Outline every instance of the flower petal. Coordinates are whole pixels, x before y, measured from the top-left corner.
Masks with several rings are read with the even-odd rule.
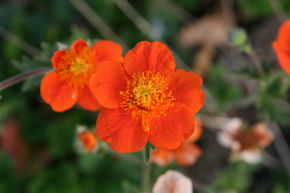
[[[104,141],[109,143],[111,148],[117,152],[122,153],[128,153],[135,152],[140,150],[144,147],[147,142],[148,137],[148,133],[143,131],[141,124],[141,120],[133,119],[130,115],[123,111],[119,109],[111,109],[103,108],[100,113],[97,120],[96,127],[97,136]]]
[[[153,187],[153,193],[192,193],[193,191],[192,183],[190,179],[182,174],[182,173],[170,170],[164,174],[159,177]]]
[[[174,58],[171,51],[170,50],[166,45],[160,42],[154,42],[152,43],[147,41],[143,41],[139,43],[132,49],[127,53],[124,59],[124,63],[125,71],[129,74],[131,74],[135,72],[142,72],[150,70],[154,70],[158,72],[164,73],[173,72],[175,68],[175,63]]]
[[[234,137],[236,134],[236,133],[240,131],[243,125],[243,121],[239,118],[231,118],[221,126],[221,133],[220,131],[217,137],[218,137],[218,141],[223,147],[230,148],[234,150],[238,150],[240,147],[240,143],[235,140]]]
[[[164,166],[170,163],[174,160],[174,156],[172,151],[171,150],[167,150],[159,148],[157,150],[153,151],[152,150],[151,157],[151,161],[161,166]]]
[[[81,55],[83,52],[88,50],[88,46],[86,42],[87,41],[85,41],[81,39],[79,40],[74,41],[72,45],[71,44],[71,49],[75,55]]]
[[[290,74],[290,54],[287,54],[280,46],[277,42],[276,40],[272,45],[272,46],[274,49],[276,53],[280,65],[283,69],[285,71],[289,74]]]
[[[194,122],[194,117],[190,109],[184,105],[180,103],[176,103],[166,111],[163,115],[159,116],[153,115],[155,114],[149,115],[146,119],[146,123],[150,130],[149,142],[158,148],[170,149],[174,149],[178,147],[181,143],[188,139],[192,134],[194,130],[195,120]]]
[[[183,70],[176,70],[172,75],[170,78],[168,87],[172,90],[172,94],[176,99],[176,101],[184,104],[188,106],[191,110],[193,114],[197,113],[201,108],[203,105],[205,100],[205,96],[202,90],[201,89],[202,83],[202,79],[196,74],[192,72],[186,72]]]
[[[190,142],[183,142],[175,151],[174,149],[175,158],[176,162],[180,165],[182,166],[186,166],[194,164],[199,157],[201,156],[202,152],[200,148],[197,145],[189,143]]]
[[[98,61],[118,61],[122,62],[123,59],[122,54],[122,47],[118,44],[112,41],[106,40],[99,40],[101,41],[97,41],[92,47],[92,50]]]
[[[56,70],[60,70],[70,65],[71,61],[69,57],[67,57],[67,52],[69,51],[65,50],[58,50],[60,51],[56,51],[52,57],[51,60],[53,66]]]
[[[286,53],[290,54],[290,35],[289,37],[290,31],[290,20],[288,20],[282,24],[279,30],[278,35],[277,42],[282,50]]]
[[[101,105],[107,108],[115,108],[119,107],[122,98],[119,92],[124,89],[127,83],[126,80],[127,75],[126,75],[124,70],[122,64],[118,62],[103,62],[98,65],[94,75],[91,77],[89,85],[91,91],[94,96]]]
[[[270,129],[265,123],[257,123],[259,124],[255,124],[252,128],[254,133],[257,137],[259,139],[258,144],[259,146],[263,148],[267,146],[272,142],[274,138],[274,134]]]
[[[189,139],[188,138],[187,142],[195,142],[200,139],[201,136],[203,132],[203,128],[201,122],[197,117],[195,120],[195,128],[193,133]]]
[[[100,105],[91,92],[88,86],[86,85],[80,90],[79,91],[79,96],[77,102],[77,104],[83,108],[88,110],[95,111],[99,109],[100,107]]]
[[[42,79],[40,88],[41,96],[46,103],[50,104],[53,110],[57,112],[61,112],[70,109],[76,102],[78,95],[78,94],[77,90],[69,86],[66,82],[59,80],[58,75],[56,72],[50,72]]]
[[[260,162],[261,162],[262,158],[261,151],[257,149],[249,149],[251,150],[247,150],[240,152],[239,153],[240,158],[244,161],[250,164],[256,164]]]

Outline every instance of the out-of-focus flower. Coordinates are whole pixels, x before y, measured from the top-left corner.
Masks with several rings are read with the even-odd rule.
[[[273,134],[267,126],[267,125],[263,123],[259,123],[252,126],[248,129],[244,128],[242,120],[238,118],[233,118],[223,125],[221,133],[218,135],[218,139],[221,145],[225,147],[230,148],[234,153],[234,157],[237,157],[249,163],[258,163],[261,159],[261,148],[268,146],[272,142],[273,138]]]
[[[80,140],[83,145],[83,146],[88,152],[92,152],[97,146],[98,142],[96,137],[95,134],[90,131],[85,131],[83,132],[78,135],[78,139]]]
[[[204,104],[204,94],[201,89],[202,83],[202,79],[196,74],[182,70],[175,70],[175,63],[173,55],[167,46],[160,42],[152,42],[144,41],[139,43],[125,55],[123,63],[114,62],[110,62],[98,67],[90,82],[90,88],[92,92],[101,105],[104,106],[99,114],[96,126],[97,135],[104,141],[109,143],[111,148],[117,152],[125,153],[140,151],[148,141],[157,148],[174,149],[191,136],[194,130],[194,116]]]
[[[169,170],[164,174],[160,176],[159,177],[156,182],[153,188],[153,193],[193,193],[193,188],[191,180],[187,177],[182,174],[182,173],[175,171]]]
[[[81,149],[81,153],[83,149],[84,150],[87,152],[92,152],[96,150],[98,146],[98,141],[96,136],[92,131],[88,130],[88,128],[84,126],[78,126],[77,129],[77,144],[77,148]]]
[[[194,131],[192,135],[187,141],[182,143],[177,149],[171,150],[170,150],[159,148],[151,153],[151,161],[161,166],[163,166],[175,161],[180,165],[182,166],[186,166],[194,164],[201,155],[202,154],[202,150],[195,144],[193,143],[195,142],[201,137],[203,129],[200,122],[197,118],[195,122],[195,127]]]
[[[54,71],[47,74],[41,81],[40,93],[44,101],[49,104],[54,111],[61,112],[69,109],[75,105],[76,103],[85,109],[94,111],[100,108],[100,105],[94,97],[89,89],[88,83],[97,66],[104,61],[122,61],[122,50],[121,46],[113,42],[105,40],[98,41],[90,48],[84,40],[76,40],[69,49],[60,50],[55,52],[52,58],[52,64],[54,68]]]
[[[279,30],[277,40],[276,40],[272,43],[272,47],[273,47],[275,51],[280,64],[284,71],[286,71],[289,75],[290,73],[290,20],[288,20],[282,24]]]
[[[3,125],[1,129],[1,149],[7,152],[13,159],[16,163],[17,169],[21,170],[25,169],[25,166],[28,155],[28,149],[27,145],[23,140],[20,135],[19,128],[20,130],[20,126],[17,120],[13,118],[9,118]]]

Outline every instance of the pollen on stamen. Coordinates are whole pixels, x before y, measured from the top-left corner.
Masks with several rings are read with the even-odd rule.
[[[88,58],[79,57],[75,57],[74,59],[70,61],[70,65],[63,69],[59,72],[60,76],[61,79],[71,84],[71,86],[76,87],[83,87],[86,82],[88,82],[88,80],[90,76],[93,71],[93,66],[90,62]]]
[[[164,114],[164,112],[167,108],[171,106],[175,99],[172,95],[172,92],[168,88],[168,82],[167,78],[154,71],[148,71],[144,72],[137,72],[132,75],[131,78],[127,79],[127,85],[126,89],[119,92],[123,99],[121,103],[121,108],[126,111],[130,113],[132,117],[139,119],[153,111],[156,113],[156,116],[160,116]],[[144,131],[149,131],[150,129],[144,125]]]

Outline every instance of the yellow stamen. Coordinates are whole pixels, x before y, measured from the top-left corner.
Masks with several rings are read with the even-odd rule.
[[[130,112],[133,117],[139,119],[146,115],[150,112],[154,111],[157,117],[158,116],[162,115],[167,108],[172,105],[172,104],[175,99],[172,95],[172,92],[168,88],[168,82],[167,78],[163,76],[159,73],[154,71],[148,71],[144,72],[137,72],[132,75],[130,79],[127,80],[127,86],[125,90],[119,92],[122,97],[123,97],[123,101],[121,103],[121,108],[126,111]],[[144,131],[149,131],[150,129],[142,120],[142,124]]]

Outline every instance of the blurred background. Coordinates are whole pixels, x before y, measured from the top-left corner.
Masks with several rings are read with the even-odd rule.
[[[57,48],[57,43],[68,44],[77,39],[82,38],[86,40],[108,39],[121,43],[124,49],[124,53],[138,42],[144,40],[164,42],[174,51],[177,67],[197,72],[204,78],[205,92],[207,96],[206,104],[200,113],[200,117],[204,131],[202,137],[197,143],[202,150],[202,154],[194,165],[182,167],[175,163],[162,167],[152,164],[151,185],[160,174],[170,168],[181,171],[193,179],[195,192],[228,193],[242,192],[247,193],[290,193],[290,163],[289,154],[290,132],[289,75],[283,72],[279,66],[271,45],[277,34],[280,24],[290,16],[290,0],[124,0],[0,0],[0,81],[20,73],[42,67],[50,67],[50,57]],[[122,155],[113,153],[103,144],[99,151],[92,153],[81,153],[76,146],[76,125],[81,124],[86,125],[93,130],[97,113],[85,111],[77,107],[64,113],[55,113],[41,99],[39,93],[39,82],[43,76],[36,76],[0,92],[0,193],[77,193],[81,192],[92,193],[132,193],[141,192],[143,164],[140,153]],[[266,160],[258,164],[248,164],[242,161],[230,161],[230,150],[222,147],[217,140],[219,118],[230,118],[239,117],[248,125],[265,122],[274,128],[275,140],[266,150]]]

